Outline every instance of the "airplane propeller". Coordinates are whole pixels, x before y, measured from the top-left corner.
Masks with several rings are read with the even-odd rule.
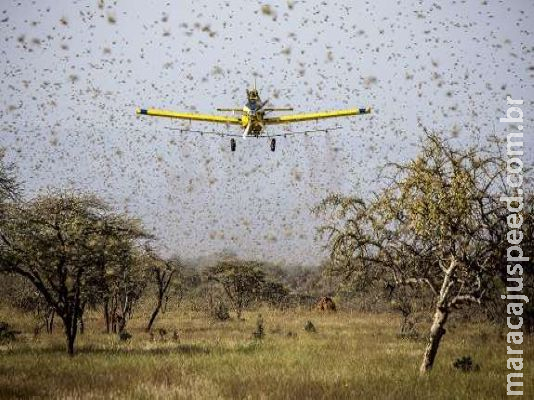
[[[261,111],[267,104],[268,106],[269,100],[268,98],[267,100],[266,100],[260,104],[260,105],[257,111]]]
[[[243,133],[243,138],[246,138],[251,128],[251,120],[247,125]]]

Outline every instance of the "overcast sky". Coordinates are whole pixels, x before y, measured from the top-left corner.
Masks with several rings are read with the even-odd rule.
[[[498,121],[506,108],[506,96],[525,99],[525,164],[534,164],[533,114],[533,29],[534,1],[248,1],[236,0],[214,1],[12,1],[0,1],[0,130],[0,145],[6,148],[8,160],[15,162],[27,197],[54,188],[97,193],[117,209],[141,217],[166,252],[188,257],[204,256],[227,249],[246,257],[281,262],[315,264],[327,255],[314,231],[320,222],[309,210],[330,192],[367,196],[376,186],[379,167],[388,161],[404,161],[415,155],[422,136],[422,126],[445,133],[458,145],[482,143],[494,132],[505,137],[504,127]],[[266,139],[238,140],[236,153],[230,153],[229,139],[180,133],[170,128],[189,126],[183,122],[135,116],[136,106],[211,113],[217,107],[243,106],[246,88],[256,77],[262,98],[270,98],[273,105],[290,106],[301,112],[372,105],[374,115],[291,126],[293,130],[341,125],[335,133],[280,139],[273,154]],[[226,127],[194,124],[193,129],[222,130]],[[273,134],[285,128],[273,127]]]

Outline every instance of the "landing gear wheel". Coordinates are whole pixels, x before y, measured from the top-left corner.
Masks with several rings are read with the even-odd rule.
[[[231,138],[230,142],[231,146],[231,151],[234,152],[235,152],[236,148],[236,142],[234,138]]]
[[[276,147],[276,140],[274,137],[272,140],[271,138],[270,148],[272,152],[274,152]]]

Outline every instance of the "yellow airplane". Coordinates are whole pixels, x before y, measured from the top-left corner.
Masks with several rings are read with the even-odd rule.
[[[223,116],[192,113],[185,113],[156,109],[150,109],[137,108],[136,114],[143,115],[181,119],[193,121],[199,121],[241,126],[244,130],[242,136],[243,138],[250,137],[266,137],[271,138],[270,146],[272,151],[275,151],[276,143],[275,137],[291,135],[300,133],[319,132],[317,131],[326,132],[333,129],[325,129],[309,130],[301,132],[288,132],[281,134],[271,135],[263,134],[266,125],[285,124],[330,118],[352,116],[371,113],[371,107],[302,114],[287,115],[274,117],[266,117],[266,113],[278,111],[293,111],[292,107],[280,108],[276,108],[268,107],[268,100],[262,102],[255,84],[254,89],[246,89],[247,98],[247,102],[243,108],[218,108],[217,111],[228,112],[240,112],[242,116]],[[208,132],[180,129],[180,131],[213,134],[221,136],[232,136],[231,141],[231,151],[235,151],[236,147],[236,142],[234,138],[241,135],[228,134],[213,132]]]

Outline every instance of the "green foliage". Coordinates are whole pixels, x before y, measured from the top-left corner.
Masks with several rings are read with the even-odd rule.
[[[7,164],[4,162],[5,152],[5,148],[0,148],[0,207],[2,207],[6,201],[14,200],[18,199],[20,190],[19,184],[18,184],[14,174],[14,164]],[[2,211],[0,208],[0,212]]]
[[[136,261],[135,241],[146,237],[138,222],[123,216],[110,213],[104,203],[94,196],[83,195],[79,196],[62,192],[38,197],[27,203],[10,205],[7,212],[8,217],[4,227],[4,240],[1,253],[2,261],[0,267],[6,272],[19,275],[32,284],[46,302],[62,320],[67,338],[68,350],[72,355],[79,323],[87,306],[94,306],[109,299],[114,300],[121,308],[122,324],[124,324],[134,302],[139,296],[144,280],[141,273],[142,267]]]
[[[499,272],[506,249],[506,210],[499,197],[508,191],[506,184],[506,163],[495,148],[471,147],[456,149],[445,138],[426,131],[427,136],[416,159],[405,163],[388,165],[389,180],[386,186],[368,202],[356,197],[328,196],[316,210],[325,216],[326,223],[320,232],[329,238],[333,268],[346,278],[357,278],[366,283],[379,280],[418,288],[424,298],[430,296],[435,307],[435,324],[432,328],[422,369],[428,371],[432,366],[444,329],[448,314],[459,307],[479,304],[490,288],[488,284]],[[410,314],[410,304],[397,301],[393,304],[406,315]]]
[[[224,260],[219,262],[214,266],[207,269],[206,274],[209,281],[214,281],[221,285],[228,299],[234,307],[238,319],[241,318],[242,311],[254,301],[259,299],[265,278],[265,273],[262,271],[260,263],[252,261],[228,260]]]
[[[288,300],[289,291],[285,284],[281,282],[271,280],[267,280],[262,284],[261,293],[261,299],[271,306],[284,308],[287,304]]]

